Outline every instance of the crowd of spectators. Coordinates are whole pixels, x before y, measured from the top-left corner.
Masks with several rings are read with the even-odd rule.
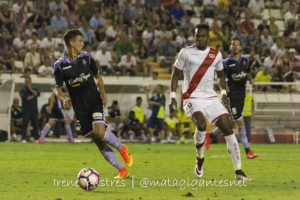
[[[62,38],[63,33],[68,29],[79,29],[82,33],[86,51],[91,52],[102,75],[130,75],[135,76],[139,75],[156,77],[153,63],[149,62],[149,56],[154,57],[153,61],[159,63],[160,68],[171,68],[180,49],[192,45],[194,41],[194,29],[197,24],[206,24],[210,26],[210,46],[221,51],[224,58],[230,54],[230,37],[235,36],[239,37],[242,47],[242,53],[249,55],[251,71],[253,78],[269,71],[264,69],[269,67],[270,81],[295,81],[299,78],[300,64],[297,54],[300,50],[300,26],[298,18],[300,11],[299,0],[178,0],[135,0],[131,1],[121,0],[103,0],[101,4],[88,0],[33,0],[30,8],[24,0],[14,0],[12,4],[8,5],[4,3],[0,5],[0,72],[22,73],[26,67],[31,68],[32,72],[42,77],[53,77],[53,64],[66,50],[64,43],[57,43],[56,38]],[[273,16],[266,18],[263,14],[265,9],[281,9],[281,16]],[[284,24],[284,32],[279,32],[278,17]],[[15,66],[15,61],[24,61],[24,67]],[[256,26],[253,20],[259,19],[261,23]],[[266,90],[271,87],[256,88]],[[282,91],[290,91],[286,87]],[[296,90],[290,87],[291,92]]]

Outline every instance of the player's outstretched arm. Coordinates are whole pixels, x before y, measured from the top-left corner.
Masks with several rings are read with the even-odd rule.
[[[171,79],[171,88],[170,99],[169,108],[171,112],[175,111],[177,108],[177,102],[175,98],[176,94],[176,90],[178,86],[178,81],[180,76],[182,72],[173,68]]]
[[[100,97],[102,100],[104,105],[105,105],[107,101],[107,97],[104,89],[104,85],[103,80],[100,74],[98,74],[100,73],[96,74],[95,73],[94,78],[97,79],[97,84],[100,89]]]
[[[227,97],[226,88],[226,84],[225,79],[226,79],[224,71],[223,70],[221,71],[217,71],[218,80],[218,84],[220,88],[222,97],[222,100],[226,107],[229,106],[229,102]]]

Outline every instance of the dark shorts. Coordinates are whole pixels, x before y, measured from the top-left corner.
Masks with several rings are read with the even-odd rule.
[[[243,114],[243,110],[244,104],[245,95],[238,95],[235,97],[229,97],[230,103],[230,113],[233,121],[236,121],[242,118]]]
[[[67,117],[65,113],[65,111],[62,107],[62,109],[59,109],[57,105],[54,105],[52,109],[51,113],[49,117],[49,119],[54,120],[63,120],[67,119]]]
[[[22,128],[22,124],[19,124],[19,123],[15,121],[14,123],[14,127],[21,128]]]
[[[79,127],[85,137],[92,133],[93,131],[93,124],[96,123],[104,123],[106,127],[107,126],[105,118],[104,106],[101,98],[99,97],[92,107],[88,113],[76,113],[76,111],[75,111],[78,124]]]
[[[149,127],[154,128],[155,126],[156,124],[159,131],[160,129],[160,131],[163,130],[163,126],[164,120],[163,118],[150,117],[148,121],[147,127]]]

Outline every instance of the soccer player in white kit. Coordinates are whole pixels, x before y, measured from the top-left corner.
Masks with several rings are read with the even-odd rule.
[[[224,134],[227,144],[227,148],[231,155],[235,169],[236,179],[241,180],[251,180],[251,178],[247,177],[241,169],[241,161],[240,152],[237,140],[232,130],[228,112],[217,97],[216,93],[213,89],[214,72],[216,71],[218,78],[219,87],[221,88],[222,100],[226,107],[229,103],[227,96],[224,70],[222,62],[222,56],[219,51],[207,46],[209,38],[209,26],[205,25],[197,25],[195,32],[195,38],[196,44],[182,49],[181,50],[173,66],[173,71],[171,79],[171,85],[170,102],[169,107],[171,112],[177,108],[177,103],[175,97],[178,84],[178,79],[183,71],[184,77],[184,81],[182,86],[181,97],[186,115],[192,120],[196,127],[195,136],[194,134],[195,140],[197,156],[195,171],[195,175],[200,178],[203,176],[204,148],[206,129],[206,123],[205,116],[212,125],[216,125]]]

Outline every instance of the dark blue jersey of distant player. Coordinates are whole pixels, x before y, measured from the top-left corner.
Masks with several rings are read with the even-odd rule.
[[[99,74],[95,61],[89,53],[85,52],[80,53],[75,61],[68,60],[66,57],[66,51],[63,56],[55,62],[54,70],[55,80],[55,86],[59,87],[63,85],[63,81],[66,84],[73,106],[75,113],[83,113],[81,114],[89,113],[91,108],[93,107],[94,103],[98,101],[100,93],[99,89],[94,80],[93,75]]]
[[[227,84],[230,90],[229,96],[238,95],[245,95],[247,79],[247,74],[250,73],[249,60],[250,62],[249,57],[248,57],[241,55],[238,61],[236,61],[230,54],[229,57],[224,60],[223,63],[224,67],[224,71],[227,77]]]

